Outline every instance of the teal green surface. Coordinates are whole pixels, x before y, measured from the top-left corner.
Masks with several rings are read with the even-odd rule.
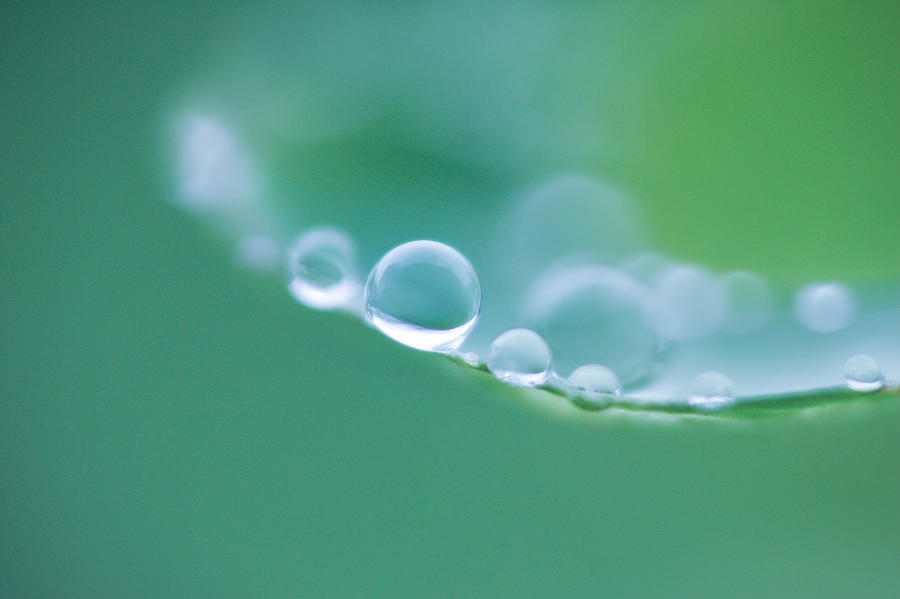
[[[0,9],[2,246],[0,340],[0,595],[7,597],[423,597],[440,596],[781,597],[892,597],[900,584],[900,403],[895,399],[845,403],[763,420],[675,419],[534,409],[534,398],[435,357],[407,349],[350,320],[302,309],[277,282],[232,268],[230,249],[169,203],[157,153],[162,100],[186,75],[229,6],[77,7],[5,3]],[[896,278],[898,193],[897,98],[897,14],[894,2],[865,7],[833,4],[806,21],[798,8],[783,16],[757,8],[743,39],[742,11],[723,9],[694,15],[707,25],[673,51],[658,104],[630,104],[624,91],[618,121],[650,124],[633,160],[595,161],[639,189],[662,250],[719,267],[756,267],[775,277]],[[637,32],[665,30],[669,12],[649,6],[631,17]],[[746,36],[791,21],[788,38],[743,51]],[[679,56],[702,58],[709,67],[689,81],[677,75]],[[769,105],[744,92],[750,74],[780,99]],[[414,237],[418,212],[410,209],[404,221],[384,226]],[[811,69],[778,58],[817,55],[830,56]],[[353,148],[334,150],[335,179]],[[724,151],[731,144],[751,149],[746,160]],[[715,47],[706,48],[708,31],[722,31]],[[778,171],[788,159],[801,161],[800,170]],[[310,208],[313,215],[335,210],[324,203]],[[750,203],[769,192],[773,202]]]

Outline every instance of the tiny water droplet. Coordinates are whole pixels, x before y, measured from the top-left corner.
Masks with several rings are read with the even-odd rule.
[[[616,374],[607,367],[596,364],[588,364],[577,367],[566,380],[566,387],[573,396],[594,406],[602,406],[621,393],[621,384]]]
[[[803,326],[815,332],[826,333],[836,332],[847,327],[854,319],[856,315],[856,301],[854,296],[848,288],[837,282],[817,283],[808,285],[799,291],[795,299],[794,309],[796,317]]]
[[[289,292],[299,301],[309,307],[320,310],[330,310],[349,307],[358,295],[360,286],[356,277],[354,242],[341,230],[330,227],[319,227],[306,232],[296,239],[290,249],[288,259]]]
[[[876,361],[868,355],[861,354],[852,357],[844,364],[844,377],[846,386],[851,389],[857,391],[875,391],[884,387],[884,377]]]
[[[529,329],[518,328],[507,331],[496,338],[490,347],[487,366],[497,379],[514,386],[531,387],[543,384],[548,380],[550,374],[551,358],[550,348],[541,336]]]
[[[735,393],[732,381],[725,375],[716,371],[707,371],[698,375],[690,385],[688,402],[690,406],[703,410],[717,410],[727,407],[735,402]]]
[[[425,351],[450,352],[459,346],[473,328],[478,318],[481,304],[481,289],[475,270],[466,258],[452,247],[435,241],[419,240],[397,246],[382,257],[369,274],[365,289],[366,314],[371,323],[387,336],[408,346]]]
[[[472,367],[477,367],[481,365],[481,360],[477,353],[471,352],[466,352],[461,355],[462,360],[468,365]]]

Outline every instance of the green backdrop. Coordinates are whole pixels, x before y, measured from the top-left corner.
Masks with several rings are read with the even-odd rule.
[[[345,318],[298,307],[277,281],[232,268],[230,251],[201,224],[170,206],[157,143],[165,98],[189,75],[233,4],[77,5],[6,2],[0,7],[2,235],[0,343],[0,595],[7,597],[428,597],[432,596],[789,597],[892,597],[900,586],[900,403],[895,400],[848,403],[766,420],[689,420],[535,410],[525,395],[435,357],[408,350]],[[753,267],[782,280],[825,277],[889,280],[898,276],[898,12],[896,2],[864,7],[856,3],[758,8],[691,6],[678,13],[649,4],[627,17],[621,73],[647,68],[656,103],[625,87],[608,105],[621,130],[610,135],[636,152],[633,161],[594,156],[575,166],[611,173],[638,190],[662,251],[722,268]],[[416,236],[416,214],[411,212],[384,235]],[[693,25],[666,37],[676,16]],[[328,215],[329,205],[317,198],[309,212]],[[630,124],[643,123],[642,139],[631,139]]]

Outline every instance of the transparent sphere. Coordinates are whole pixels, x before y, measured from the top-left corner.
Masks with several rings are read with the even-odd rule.
[[[735,392],[733,382],[725,375],[716,371],[706,371],[697,376],[690,386],[688,401],[689,405],[702,410],[716,410],[724,408],[735,403]]]
[[[856,315],[856,299],[850,290],[842,284],[835,282],[817,283],[808,285],[799,291],[795,299],[794,309],[796,317],[801,324],[812,331],[823,333],[835,332],[845,328],[853,321]]]
[[[532,330],[520,328],[507,331],[496,338],[490,347],[487,363],[488,368],[496,378],[511,385],[525,387],[532,387],[545,383],[549,378],[552,358],[550,349],[542,337]]]
[[[309,307],[320,310],[330,310],[349,307],[358,295],[360,286],[356,277],[355,250],[353,242],[345,232],[331,227],[321,227],[307,231],[295,240],[290,248],[288,258],[288,289],[297,300]]]
[[[365,288],[365,307],[367,317],[374,326],[389,337],[408,346],[425,351],[448,352],[458,347],[473,328],[478,318],[481,304],[481,288],[473,267],[465,257],[450,246],[435,241],[419,240],[402,244],[391,250],[380,259],[370,273]]]
[[[852,357],[845,363],[844,370],[844,380],[848,388],[858,391],[874,391],[884,387],[884,377],[876,361],[868,355],[861,354]]]
[[[649,374],[660,346],[660,337],[654,317],[654,308],[647,289],[623,271],[593,264],[584,264],[552,269],[534,283],[526,299],[524,310],[526,320],[544,335],[553,352],[555,368],[563,377],[582,364],[604,364],[616,371],[626,383],[635,381]]]
[[[621,393],[621,384],[616,374],[607,367],[596,364],[587,364],[576,368],[568,377],[565,384],[567,390],[581,402],[585,402],[590,406],[600,407],[607,404],[613,398]]]

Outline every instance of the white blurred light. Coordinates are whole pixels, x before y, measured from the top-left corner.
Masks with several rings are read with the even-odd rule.
[[[849,326],[855,318],[857,310],[856,299],[851,291],[842,284],[835,282],[809,284],[800,290],[796,296],[794,306],[795,316],[803,326],[813,331],[823,333],[836,332]]]
[[[190,208],[207,209],[240,203],[255,199],[259,191],[259,181],[251,166],[249,158],[231,130],[215,117],[198,114],[190,114],[182,119],[178,128],[178,190],[181,201]]]

